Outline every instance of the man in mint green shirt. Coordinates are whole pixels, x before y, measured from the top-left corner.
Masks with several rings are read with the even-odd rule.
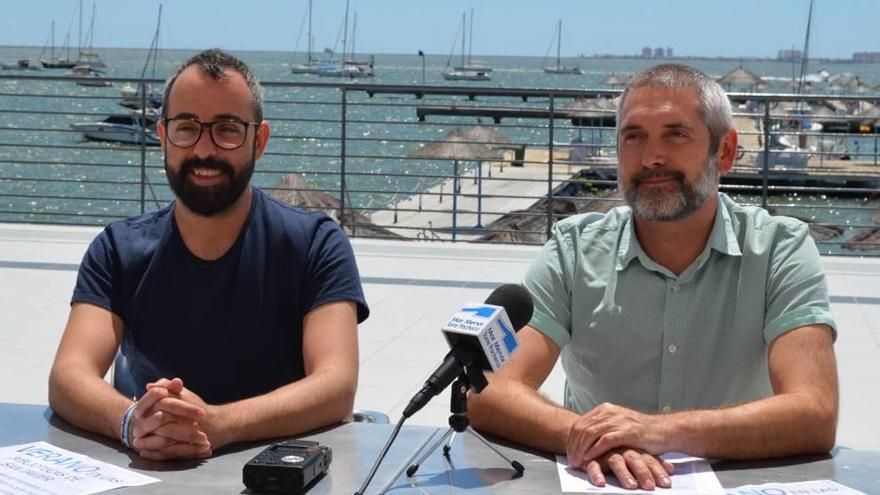
[[[729,101],[719,85],[699,71],[681,65],[660,65],[633,77],[621,99],[618,114],[619,185],[627,204],[604,214],[590,213],[561,220],[524,279],[536,302],[531,323],[519,333],[521,348],[482,394],[471,396],[471,415],[475,426],[535,447],[567,454],[571,466],[584,470],[595,484],[604,486],[605,472],[612,471],[626,488],[669,487],[672,466],[656,457],[671,450],[713,458],[759,458],[828,451],[834,445],[838,407],[837,373],[832,344],[835,334],[820,257],[804,223],[790,218],[771,216],[760,208],[740,206],[718,191],[719,177],[731,169],[738,149]],[[536,392],[560,356],[567,378],[564,405],[554,404]]]

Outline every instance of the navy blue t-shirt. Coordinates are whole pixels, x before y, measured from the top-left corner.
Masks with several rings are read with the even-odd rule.
[[[142,395],[146,384],[160,378],[182,377],[185,385],[211,404],[221,404],[265,393],[305,377],[302,352],[303,318],[311,310],[329,301],[351,301],[357,304],[358,323],[367,318],[368,312],[351,246],[343,230],[324,213],[309,213],[276,201],[254,187],[249,215],[235,243],[219,260],[205,261],[192,254],[184,244],[173,217],[173,204],[159,211],[110,224],[91,244],[80,267],[72,302],[83,301],[103,307],[122,318],[124,329],[122,352],[128,362],[137,395]]]

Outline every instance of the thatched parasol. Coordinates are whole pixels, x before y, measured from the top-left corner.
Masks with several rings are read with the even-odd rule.
[[[544,232],[546,228],[547,210],[547,202],[545,198],[528,209],[508,213],[492,223],[489,227],[490,232],[479,240],[502,242],[539,244],[544,242]],[[578,213],[591,212],[607,213],[610,209],[622,204],[622,194],[616,190],[609,190],[598,193],[592,192],[588,194],[598,197],[587,201],[573,201],[569,199],[554,198],[550,204],[552,218],[558,220]]]
[[[335,220],[339,221],[340,200],[327,192],[316,190],[297,174],[284,174],[276,187],[263,188],[269,195],[284,203],[311,210],[320,210]],[[344,224],[346,232],[352,235],[356,233],[363,236],[375,237],[400,238],[401,236],[387,229],[373,224],[369,218],[361,213],[347,207],[344,216]]]
[[[731,86],[745,86],[753,88],[762,86],[766,87],[766,82],[758,75],[740,66],[721,77],[717,80],[721,84]]]
[[[843,234],[844,228],[840,226],[818,223],[813,220],[803,217],[795,215],[788,215],[807,224],[809,228],[812,239],[817,242],[824,242],[839,236]],[[778,210],[773,207],[769,207],[768,210],[770,214],[775,216],[779,214]]]
[[[460,161],[477,161],[481,164],[484,160],[495,160],[500,158],[500,152],[478,142],[474,138],[457,128],[442,139],[428,143],[410,153],[409,157],[437,160],[449,160],[453,161],[452,228],[452,239],[456,240],[457,230],[457,203],[459,188],[459,175],[458,166]],[[478,193],[478,227],[481,214],[481,194]]]
[[[855,235],[848,241],[842,244],[842,248],[854,251],[875,251],[880,250],[880,228],[870,228],[861,231]]]
[[[810,113],[810,116],[814,118],[819,117],[834,117],[838,115],[834,110],[825,105],[820,105]]]
[[[839,87],[844,88],[852,88],[856,87],[859,83],[858,77],[853,74],[849,73],[842,73],[835,76],[830,79],[830,83]]]
[[[487,126],[479,125],[470,128],[465,131],[464,134],[469,140],[486,146],[493,149],[499,145],[507,145],[512,143],[511,139],[504,134]]]
[[[621,86],[626,84],[626,81],[618,77],[612,72],[606,79],[602,81],[602,84],[612,86]]]
[[[858,81],[857,85],[853,88],[856,93],[862,94],[866,93],[870,93],[874,91],[874,88],[869,85],[864,83],[860,81]]]
[[[478,143],[468,135],[460,129],[456,129],[440,140],[428,143],[410,153],[409,157],[439,160],[469,161],[476,160],[490,160],[500,157],[497,151]]]
[[[872,106],[854,115],[859,118],[863,122],[870,122],[875,123],[880,121],[880,106]]]
[[[611,120],[609,124],[613,124],[616,114],[616,104],[614,100],[599,96],[595,98],[583,98],[577,97],[570,103],[562,107],[562,110],[566,112],[571,119],[573,125],[581,126],[587,121],[591,124],[595,124],[594,119],[599,121],[600,124],[607,120]]]

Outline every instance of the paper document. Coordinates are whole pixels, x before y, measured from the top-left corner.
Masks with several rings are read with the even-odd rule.
[[[0,448],[0,495],[84,495],[97,493],[122,487],[146,485],[160,480],[114,466],[40,441],[28,444]]]
[[[654,491],[638,490],[631,490],[624,488],[612,473],[606,473],[606,486],[600,487],[593,485],[583,471],[570,468],[567,456],[557,455],[557,467],[562,492],[567,493],[612,494],[659,494],[678,495],[698,493],[704,495],[727,495],[706,459],[671,453],[661,456],[675,466],[675,471],[670,477],[672,484],[672,488],[663,488],[657,487]]]
[[[756,485],[746,485],[725,491],[727,495],[749,495],[753,494],[792,495],[867,495],[860,491],[852,489],[830,480],[819,480],[813,481],[786,483],[771,483]]]

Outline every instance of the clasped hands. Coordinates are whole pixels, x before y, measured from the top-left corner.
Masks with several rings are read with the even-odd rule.
[[[625,488],[651,490],[658,486],[665,488],[672,487],[670,478],[675,466],[657,456],[668,451],[665,440],[667,436],[663,415],[648,415],[616,405],[605,403],[582,415],[571,426],[566,444],[566,452],[571,467],[585,472],[595,486],[605,486],[605,473],[612,472]]]
[[[129,429],[129,441],[133,448],[141,457],[154,460],[185,459],[199,459],[211,456],[214,449],[219,448],[223,442],[219,435],[217,408],[207,404],[197,395],[184,387],[182,380],[178,378],[169,380],[164,378],[147,385],[145,394],[140,398]]]

